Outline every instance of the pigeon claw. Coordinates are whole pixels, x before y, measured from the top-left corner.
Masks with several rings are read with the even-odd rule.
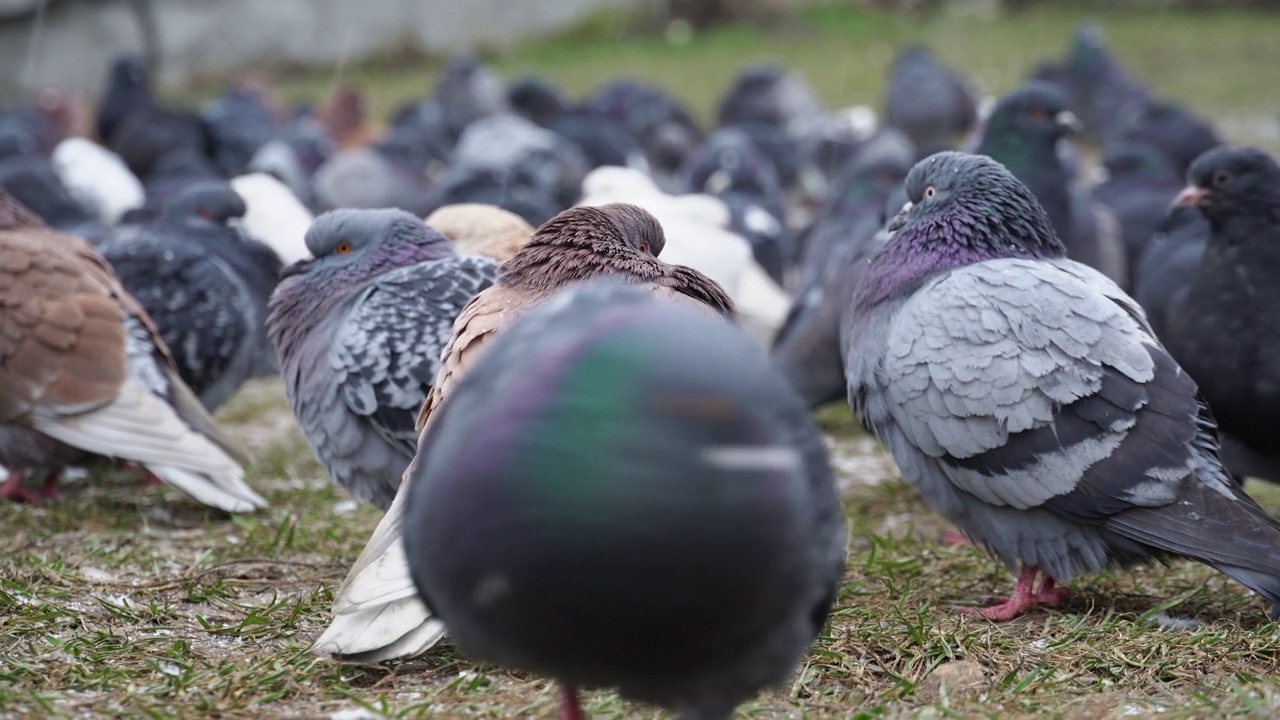
[[[999,622],[1010,620],[1035,607],[1056,607],[1069,598],[1070,592],[1069,588],[1057,587],[1054,579],[1046,575],[1038,588],[1034,585],[1036,578],[1041,572],[1035,567],[1023,568],[1017,579],[1013,593],[1007,598],[1001,598],[997,604],[982,608],[961,607],[956,609],[962,613],[979,615],[989,620]]]
[[[42,493],[27,488],[23,483],[25,472],[17,468],[10,468],[7,479],[0,486],[0,497],[15,502],[35,504],[43,500]]]

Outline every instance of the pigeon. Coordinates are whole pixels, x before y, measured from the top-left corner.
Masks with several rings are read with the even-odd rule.
[[[689,110],[661,89],[632,79],[617,79],[603,86],[585,100],[584,107],[616,121],[638,140],[651,173],[660,187],[667,190],[678,186],[678,172],[686,156],[702,142],[703,134]]]
[[[795,239],[786,224],[785,198],[773,163],[757,146],[749,134],[736,127],[723,127],[711,133],[703,144],[688,157],[680,170],[685,182],[684,191],[690,193],[706,193],[718,197],[730,211],[730,228],[750,242],[756,262],[780,285],[784,282],[784,271],[795,261]]]
[[[504,112],[482,118],[469,125],[460,137],[454,149],[451,172],[458,172],[470,169],[492,170],[501,173],[523,172],[534,186],[556,201],[556,212],[572,205],[578,196],[583,178],[588,170],[587,160],[573,143],[548,130],[541,128],[517,114]]]
[[[230,179],[230,185],[247,205],[242,224],[248,235],[268,246],[277,254],[284,266],[310,255],[305,243],[305,234],[314,218],[283,182],[270,174],[255,172]]]
[[[1128,283],[1127,253],[1115,218],[1101,206],[1091,203],[1087,197],[1073,191],[1066,172],[1058,158],[1056,147],[1068,132],[1077,132],[1080,126],[1076,118],[1067,108],[1066,98],[1054,86],[1032,81],[1000,99],[989,116],[976,152],[991,157],[1005,166],[1036,195],[1037,200],[1049,214],[1056,234],[1066,245],[1070,257],[1098,269],[1122,286]]]
[[[688,297],[731,319],[735,316],[734,304],[715,281],[690,268],[657,260],[665,245],[663,230],[655,217],[636,205],[618,203],[599,207],[580,207],[566,210],[542,225],[514,257],[500,266],[497,281],[470,301],[454,323],[452,336],[443,351],[440,367],[418,417],[417,428],[424,428],[433,409],[448,399],[453,387],[505,325],[575,282],[613,276],[642,286],[657,294]],[[337,593],[333,606],[334,620],[312,647],[317,654],[361,662],[374,662],[423,653],[443,637],[444,628],[418,598],[409,575],[400,532],[405,496],[403,485]]]
[[[49,159],[41,156],[14,156],[0,160],[0,187],[20,203],[37,214],[52,228],[73,234],[95,243],[103,237],[107,230],[106,226],[77,200],[62,182]]]
[[[279,120],[270,96],[270,89],[262,82],[252,78],[244,78],[220,97],[206,104],[202,110],[202,116],[208,129],[213,147],[212,160],[226,178],[243,174],[248,170],[250,162],[258,150],[276,136]]]
[[[313,257],[289,266],[271,298],[267,329],[279,359],[289,401],[311,448],[335,481],[359,501],[388,508],[415,447],[414,419],[434,378],[455,318],[473,295],[492,284],[498,265],[486,257],[458,257],[450,243],[411,214],[393,209],[340,209],[319,215],[305,237]]]
[[[408,473],[402,540],[414,587],[468,658],[553,677],[564,687],[562,717],[581,717],[578,687],[616,687],[625,698],[666,706],[684,718],[729,719],[736,705],[787,680],[823,626],[832,607],[845,563],[845,525],[824,443],[805,407],[773,369],[752,338],[696,301],[672,302],[625,283],[598,280],[572,287],[512,323],[464,376],[423,437]]]
[[[703,194],[670,195],[660,190],[652,179],[643,173],[627,168],[606,167],[593,170],[585,179],[579,206],[596,206],[618,202],[638,205],[657,217],[662,224],[666,238],[665,261],[689,266],[707,275],[725,289],[733,299],[743,324],[766,343],[781,325],[786,315],[789,299],[785,292],[754,259],[750,244],[743,238],[729,229],[732,216],[726,205],[717,198]]]
[[[520,166],[512,168],[483,168],[471,166],[460,166],[451,169],[433,190],[428,203],[433,209],[460,204],[484,204],[497,206],[518,216],[531,225],[540,225],[561,211],[561,202],[555,195],[555,190],[544,183],[545,177]]]
[[[245,213],[245,202],[223,181],[194,184],[168,203],[161,218],[104,243],[98,248],[127,289],[148,313],[172,354],[183,382],[197,395],[208,412],[215,412],[248,378],[269,373],[262,370],[275,367],[265,330],[266,304],[282,266],[274,252],[226,224]]]
[[[809,231],[806,260],[799,273],[799,283],[786,319],[771,343],[771,356],[775,364],[809,406],[814,408],[846,397],[841,336],[845,311],[866,269],[868,260],[887,239],[880,231],[888,217],[892,217],[906,200],[897,193],[911,165],[911,156],[872,156],[856,160],[836,187],[840,190]]]
[[[968,133],[978,122],[976,95],[968,83],[934,56],[926,45],[914,44],[902,48],[891,67],[884,96],[884,120],[887,125],[901,130],[916,147],[920,157],[956,147],[958,140]]]
[[[280,131],[277,137],[260,146],[247,165],[247,174],[262,173],[274,176],[287,186],[298,200],[308,207],[314,206],[315,200],[312,185],[314,174],[336,153],[336,145],[319,123],[312,118],[302,118]]]
[[[1280,271],[1280,165],[1259,148],[1247,146],[1221,146],[1198,157],[1188,170],[1188,186],[1175,200],[1176,205],[1198,209],[1210,227],[1207,245],[1191,283],[1171,301],[1166,314],[1164,340],[1169,350],[1200,387],[1224,435],[1235,439],[1256,458],[1248,469],[1232,467],[1236,471],[1280,482],[1280,450],[1272,428],[1280,417],[1280,365],[1276,365],[1273,342],[1280,342],[1280,292],[1274,290],[1274,279]]]
[[[719,127],[729,127],[749,123],[763,123],[775,126],[798,136],[825,115],[826,109],[804,76],[775,63],[756,63],[744,68],[730,86],[717,109],[717,123]]]
[[[647,172],[647,162],[636,138],[615,120],[586,106],[575,106],[562,96],[557,88],[545,81],[535,78],[526,78],[509,84],[508,95],[512,111],[541,126],[554,132],[575,145],[587,162],[588,170],[607,165],[631,167]]]
[[[1208,564],[1276,604],[1280,599],[1280,524],[1246,495],[1221,464],[1214,421],[1194,381],[1156,339],[1137,304],[1102,273],[1070,259],[1033,193],[1002,165],[984,156],[945,151],[919,162],[906,177],[908,204],[887,226],[894,235],[873,258],[854,299],[846,359],[849,400],[859,420],[888,448],[904,478],[971,540],[1018,574],[1013,594],[1004,602],[974,611],[991,620],[1008,620],[1035,606],[1060,604],[1074,575],[1180,556]]]
[[[213,138],[202,117],[191,110],[165,107],[157,103],[152,94],[148,72],[139,55],[129,54],[117,59],[109,71],[108,82],[99,106],[98,135],[105,146],[121,156],[131,171],[145,182],[158,161],[171,152],[185,150],[209,158],[213,150]]]
[[[1131,143],[1144,143],[1160,150],[1179,175],[1184,175],[1191,163],[1200,155],[1222,143],[1211,126],[1180,105],[1167,101],[1151,100],[1140,105],[1136,113],[1122,129],[1116,142]]]
[[[266,501],[245,483],[243,467],[250,459],[215,424],[180,378],[165,345],[144,310],[128,294],[92,247],[79,238],[52,230],[9,196],[0,192],[0,309],[5,329],[0,355],[0,462],[10,471],[0,495],[15,500],[39,499],[23,483],[28,474],[44,473],[43,497],[52,494],[62,469],[106,457],[140,464],[161,481],[175,487],[204,504],[230,512],[247,512],[267,506]]]
[[[501,263],[511,259],[533,234],[534,228],[521,217],[494,205],[475,203],[445,205],[435,210],[423,222],[452,242],[458,255],[477,255],[489,258]]]
[[[1065,81],[1071,106],[1079,112],[1085,132],[1103,145],[1108,144],[1127,129],[1153,99],[1149,90],[1130,75],[1107,51],[1102,30],[1097,25],[1086,23],[1079,26],[1062,67],[1061,79]]]
[[[421,216],[429,207],[429,186],[425,171],[429,159],[424,148],[416,147],[409,134],[394,131],[374,144],[339,150],[315,172],[311,188],[314,205],[323,210],[342,208],[396,208]]]
[[[450,138],[454,143],[460,138],[464,130],[477,120],[508,110],[506,87],[497,74],[483,65],[474,53],[460,52],[452,55],[442,70],[432,91],[430,101],[436,104],[442,112],[442,118]]]
[[[1093,200],[1108,207],[1119,223],[1128,254],[1132,288],[1139,260],[1148,243],[1166,217],[1172,200],[1182,188],[1181,175],[1158,148],[1144,143],[1116,142],[1102,155],[1107,178],[1089,191]]]
[[[1166,336],[1169,313],[1177,308],[1194,278],[1208,243],[1210,232],[1209,224],[1195,207],[1174,206],[1167,213],[1138,259],[1133,278],[1134,297],[1143,308],[1156,335],[1163,340]]]
[[[315,117],[340,150],[361,147],[372,144],[381,138],[384,133],[384,129],[368,122],[365,97],[362,88],[351,85],[342,85],[336,89],[331,97],[315,111]]]
[[[118,155],[90,140],[80,137],[69,137],[57,144],[50,157],[53,170],[72,197],[86,210],[96,216],[99,221],[108,225],[116,224],[127,211],[142,207],[146,200],[143,185]]]

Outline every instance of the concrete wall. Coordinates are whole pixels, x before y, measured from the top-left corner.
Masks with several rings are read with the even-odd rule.
[[[225,73],[267,62],[285,61],[324,65],[364,57],[383,49],[406,46],[439,53],[479,46],[492,47],[565,28],[591,12],[609,6],[633,4],[641,0],[0,0],[0,97],[14,97],[50,83],[97,93],[104,78],[106,65],[120,50],[146,50],[144,14],[151,12],[159,69],[158,82],[164,85],[180,84],[200,74]]]

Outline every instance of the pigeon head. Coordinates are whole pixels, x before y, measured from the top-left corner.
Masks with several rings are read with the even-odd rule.
[[[660,223],[651,213],[636,205],[624,203],[611,203],[606,205],[574,207],[563,211],[541,225],[535,232],[529,245],[587,245],[604,252],[616,253],[619,245],[642,254],[657,257],[665,246],[665,234]]]
[[[1157,179],[1177,178],[1177,172],[1166,156],[1158,147],[1142,142],[1121,142],[1114,143],[1103,155],[1102,162],[1107,171],[1109,178],[1138,177]]]
[[[761,197],[773,197],[780,192],[777,173],[772,161],[759,147],[749,134],[735,127],[717,129],[708,136],[702,146],[687,159],[682,170],[688,192],[704,192],[717,195],[728,192],[739,192]]]
[[[226,181],[203,181],[194,183],[175,194],[163,207],[163,216],[170,221],[187,224],[201,224],[224,225],[233,218],[243,218],[247,211],[247,206],[243,198]]]
[[[985,261],[1004,258],[1064,258],[1066,250],[1053,231],[1048,216],[1027,187],[998,162],[984,156],[946,150],[919,161],[908,174],[904,184],[908,202],[890,222],[887,229],[894,234],[883,249],[873,258],[866,282],[859,288],[860,303],[872,304],[913,291],[927,278],[954,268]]]
[[[559,89],[553,84],[543,79],[535,77],[528,77],[514,81],[508,85],[507,94],[509,104],[512,110],[543,127],[549,126],[566,109],[568,102]]]
[[[1204,153],[1192,163],[1187,173],[1189,184],[1175,199],[1174,206],[1197,207],[1213,227],[1219,227],[1232,217],[1262,217],[1274,222],[1280,219],[1280,168],[1272,157],[1260,149],[1249,146],[1222,146]]]
[[[991,113],[982,143],[983,147],[994,151],[996,147],[1016,144],[1053,149],[1059,139],[1070,133],[1079,133],[1082,128],[1077,118],[1068,108],[1068,100],[1059,88],[1044,82],[1031,82],[998,100]],[[982,151],[982,153],[998,157],[991,152]]]
[[[303,274],[351,287],[396,268],[446,257],[454,254],[451,243],[411,213],[396,209],[364,209],[344,208],[327,212],[317,217],[305,235],[305,243],[313,258],[298,261],[284,270],[285,278]]]
[[[833,185],[833,193],[828,214],[839,215],[862,212],[868,203],[880,203],[902,184],[911,166],[905,158],[894,156],[882,156],[854,160]]]
[[[110,70],[108,84],[112,90],[119,92],[125,92],[137,90],[146,90],[149,86],[149,75],[144,59],[140,54],[128,53],[117,58],[113,63]]]

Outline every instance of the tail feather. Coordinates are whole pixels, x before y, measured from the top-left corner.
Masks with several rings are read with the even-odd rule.
[[[1241,490],[1228,482],[1200,481],[1195,483],[1175,502],[1161,507],[1134,509],[1114,516],[1108,522],[1108,528],[1124,536],[1171,554],[1182,556],[1210,565],[1245,585],[1275,604],[1280,603],[1280,523]]]
[[[34,422],[35,429],[52,438],[72,446],[101,455],[135,461],[142,464],[159,477],[203,503],[231,512],[245,512],[266,506],[267,502],[245,483],[243,469],[222,448],[184,423],[168,405],[131,380],[126,380],[113,403],[96,410],[72,417],[60,416],[38,416]]]

